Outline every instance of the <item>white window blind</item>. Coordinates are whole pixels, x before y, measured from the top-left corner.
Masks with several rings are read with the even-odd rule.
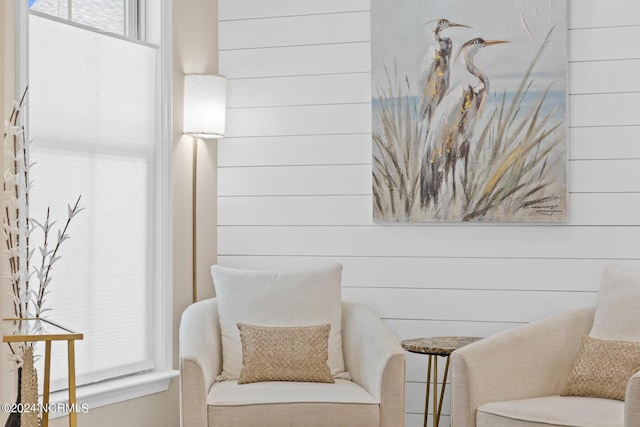
[[[43,222],[48,205],[52,210],[52,217],[63,223],[66,218],[67,203],[72,203],[82,194],[81,206],[87,208],[73,219],[69,232],[71,237],[61,248],[62,259],[55,264],[47,306],[53,309],[47,316],[84,334],[84,340],[76,343],[76,367],[78,385],[86,384],[154,368],[159,307],[159,249],[161,242],[161,223],[159,166],[160,146],[157,91],[157,64],[159,53],[157,48],[94,32],[31,14],[29,21],[29,125],[31,144],[31,162],[38,162],[32,169],[31,216]],[[54,345],[52,355],[52,385],[54,390],[66,387],[66,345]]]

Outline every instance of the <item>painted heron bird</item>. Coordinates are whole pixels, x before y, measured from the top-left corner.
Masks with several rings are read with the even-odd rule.
[[[451,173],[453,194],[455,198],[456,186],[455,182],[456,162],[463,159],[466,172],[469,149],[469,140],[474,127],[483,110],[489,90],[489,77],[475,65],[474,60],[475,56],[482,48],[509,42],[500,40],[485,40],[481,38],[473,38],[462,45],[456,57],[462,55],[465,67],[469,73],[478,78],[478,85],[460,84],[450,89],[434,110],[425,146],[422,176],[421,199],[424,206],[430,200],[437,202],[438,196],[442,182],[447,182]]]
[[[421,119],[430,119],[432,112],[447,92],[449,85],[449,80],[450,72],[449,65],[452,49],[452,39],[441,36],[441,31],[453,27],[459,27],[470,28],[469,26],[457,23],[453,23],[446,19],[439,19],[434,29],[433,34],[435,45],[430,46],[423,57],[421,63],[421,72],[419,86],[421,92],[420,101],[420,109]]]

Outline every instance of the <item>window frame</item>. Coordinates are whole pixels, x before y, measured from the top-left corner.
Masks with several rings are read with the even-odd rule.
[[[172,295],[173,291],[172,206],[172,106],[171,102],[172,86],[172,4],[171,0],[127,0],[127,4],[136,6],[137,12],[136,18],[138,35],[156,42],[159,47],[160,61],[156,71],[159,77],[157,93],[160,104],[158,114],[160,122],[157,130],[160,147],[156,168],[156,178],[161,184],[156,195],[159,205],[156,212],[162,217],[157,226],[161,236],[161,243],[155,248],[157,259],[159,264],[156,271],[159,278],[154,310],[161,321],[156,330],[154,359],[157,367],[151,371],[108,380],[98,383],[77,387],[77,401],[88,405],[92,409],[168,390],[171,379],[177,377],[179,372],[173,369],[173,306]],[[28,84],[28,32],[29,12],[28,2],[16,2],[16,98]],[[50,394],[50,403],[68,403],[68,394],[66,389]],[[146,19],[153,19],[158,25],[152,26],[158,29],[158,34],[147,34]],[[137,38],[131,38],[103,32],[94,28],[90,29],[112,37],[124,38],[132,42],[145,43]],[[49,414],[51,419],[67,415],[64,411]],[[84,28],[91,28],[67,19],[66,23]]]
[[[146,0],[125,0],[125,20],[124,27],[125,37],[131,38],[136,40],[143,41],[147,41],[146,32],[146,19],[142,19],[142,17],[146,16]]]

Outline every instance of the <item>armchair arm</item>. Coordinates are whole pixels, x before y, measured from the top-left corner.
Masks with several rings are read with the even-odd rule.
[[[476,423],[476,409],[488,402],[519,399],[560,394],[572,369],[581,347],[581,338],[590,332],[593,321],[594,308],[585,308],[537,321],[527,325],[505,331],[452,352],[452,425],[459,427],[474,427]]]
[[[208,393],[222,367],[222,354],[220,332],[218,317],[217,300],[213,298],[192,304],[183,312],[180,325],[179,336],[181,383],[181,418],[183,427],[207,427],[207,406],[206,401]]]
[[[629,381],[626,389],[624,425],[626,427],[632,427],[640,425],[640,372],[637,372]]]
[[[374,312],[362,305],[346,302],[342,302],[342,323],[343,349],[346,369],[351,374],[353,381],[365,388],[371,395],[380,400],[380,427],[394,427],[404,424],[405,368],[405,353],[393,335]]]

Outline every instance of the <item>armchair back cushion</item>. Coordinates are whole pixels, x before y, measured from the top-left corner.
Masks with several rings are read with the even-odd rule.
[[[341,265],[334,263],[323,267],[298,271],[282,272],[243,270],[214,265],[211,269],[218,302],[219,317],[222,340],[223,362],[223,370],[218,380],[239,379],[242,366],[242,347],[237,323],[242,323],[261,326],[284,327],[330,324],[330,332],[328,342],[328,364],[332,375],[337,377],[345,371],[342,344]]]
[[[607,266],[603,274],[601,285],[598,293],[596,310],[594,318],[594,323],[589,336],[596,339],[635,342],[640,342],[640,275],[620,270],[611,266]]]

